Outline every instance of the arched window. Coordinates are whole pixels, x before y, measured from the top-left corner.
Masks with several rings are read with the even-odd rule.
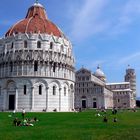
[[[75,88],[74,87],[72,83],[70,86],[71,90]],[[79,86],[80,88],[80,83]]]
[[[39,85],[39,95],[42,95],[42,85]]]
[[[10,62],[10,72],[14,71],[13,70],[13,64],[14,63]]]
[[[65,46],[61,45],[61,51],[64,52],[64,47]]]
[[[66,96],[66,87],[64,87],[64,96]]]
[[[24,95],[26,95],[26,91],[27,89],[26,85],[24,85]]]
[[[28,46],[26,39],[24,42],[24,48],[27,48],[27,44]]]
[[[11,48],[12,49],[14,45],[14,44],[12,41]]]
[[[118,104],[120,101],[120,99],[118,99]]]
[[[53,72],[55,72],[56,68],[56,63],[54,63],[53,66]]]
[[[50,49],[53,49],[53,42],[50,42]]]
[[[53,95],[56,95],[56,88],[57,87],[53,86]]]
[[[41,42],[39,40],[37,43],[37,48],[41,48]]]
[[[34,63],[34,71],[38,71],[38,62],[36,60]]]

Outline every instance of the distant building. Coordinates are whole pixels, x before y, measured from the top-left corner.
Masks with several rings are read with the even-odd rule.
[[[126,75],[127,79],[125,79],[125,82],[117,83],[106,83],[106,77],[102,70],[101,70],[99,66],[98,66],[96,71],[94,74],[90,71],[84,68],[82,68],[76,72],[75,94],[75,108],[111,108],[115,107],[122,108],[134,108],[136,105],[135,100],[136,90],[136,84],[134,84],[136,80],[134,69],[133,68],[133,73],[132,75],[132,71],[129,69],[126,70]],[[131,73],[132,76],[130,77],[128,73]],[[129,83],[128,81],[129,78]]]

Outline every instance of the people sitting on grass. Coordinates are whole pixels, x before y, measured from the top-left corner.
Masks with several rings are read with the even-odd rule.
[[[33,124],[28,122],[27,119],[24,119],[22,123],[23,126],[35,126]]]
[[[28,122],[35,122],[40,121],[36,118],[38,117],[35,117],[30,119],[29,117]]]
[[[17,126],[18,118],[15,118],[13,121],[14,126]]]
[[[17,118],[16,117],[13,121],[14,126],[21,126],[21,120],[20,120]]]
[[[94,115],[98,117],[102,116],[99,112]]]
[[[29,118],[30,119],[27,118],[23,120],[19,120],[18,118],[15,118],[13,121],[14,126],[34,126],[33,122],[35,122],[40,121],[36,118],[38,117],[35,117],[31,119]]]
[[[103,121],[104,122],[108,122],[108,120],[106,116],[104,116]]]
[[[113,122],[117,122],[117,118],[115,116],[113,119]]]
[[[115,106],[112,110],[112,114],[117,114],[117,110]]]

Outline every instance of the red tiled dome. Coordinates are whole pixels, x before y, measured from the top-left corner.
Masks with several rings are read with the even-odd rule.
[[[48,20],[45,9],[44,8],[41,4],[37,3],[36,3],[31,7],[29,8],[26,16],[25,19],[22,20],[18,22],[10,28],[6,34],[5,35],[5,36],[9,36],[13,35],[14,32],[14,34],[21,33],[42,33],[53,34],[55,36],[61,37],[62,35],[62,33],[55,24]]]

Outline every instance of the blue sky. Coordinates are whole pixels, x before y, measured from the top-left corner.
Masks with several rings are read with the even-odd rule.
[[[95,72],[97,65],[100,64],[103,70],[106,75],[108,82],[119,82],[124,81],[124,75],[128,64],[136,70],[137,78],[137,95],[140,96],[140,77],[139,73],[140,69],[140,62],[139,64],[140,56],[140,0],[77,0],[38,0],[45,8],[47,12],[49,19],[62,29],[65,34],[71,41],[73,45],[74,54],[76,59],[76,70],[83,66],[89,69],[94,72]],[[28,8],[33,4],[35,0],[11,0],[13,1],[5,0],[1,0],[0,17],[0,37],[4,36],[4,35],[8,28],[19,20],[24,18],[26,14]]]

